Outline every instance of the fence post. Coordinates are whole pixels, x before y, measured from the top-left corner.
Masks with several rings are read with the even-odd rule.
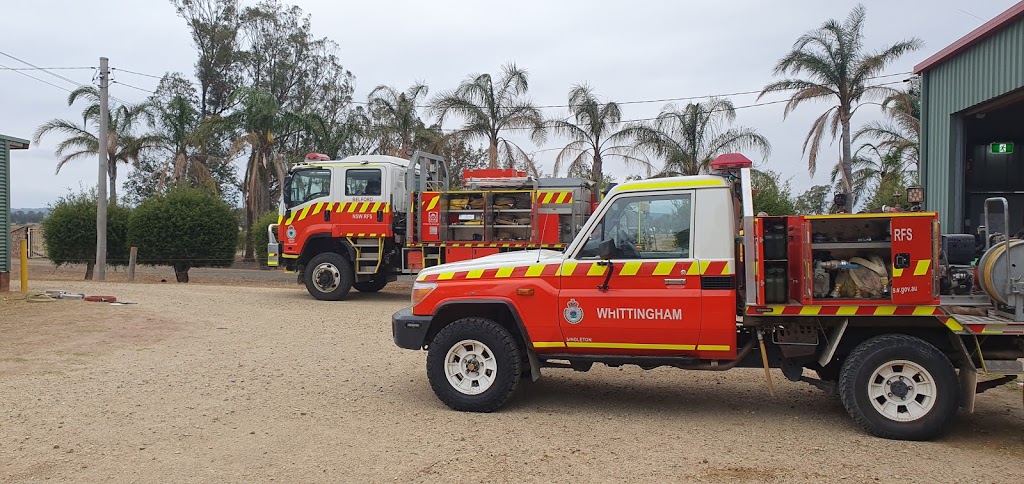
[[[27,240],[23,238],[20,242],[20,259],[21,271],[20,275],[21,285],[21,293],[28,293],[28,273]]]
[[[137,247],[130,247],[130,256],[128,270],[128,282],[134,282],[136,265],[137,257]]]

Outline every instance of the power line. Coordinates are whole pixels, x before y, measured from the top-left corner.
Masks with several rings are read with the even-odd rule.
[[[118,84],[134,89],[148,93],[153,94],[155,94],[155,91],[152,91],[119,81],[115,80],[111,80],[111,84]]]
[[[46,68],[40,67],[29,62],[21,59],[0,50],[0,55],[7,57],[21,63],[29,66],[34,69],[48,74],[78,87],[86,87],[86,85],[73,80],[51,71]],[[122,104],[130,104],[125,101],[111,95],[110,98]],[[22,71],[14,71],[19,73]]]
[[[112,66],[111,71],[118,71],[126,73],[157,79],[162,79],[164,76],[160,76],[142,73],[121,68],[113,68]]]
[[[31,75],[18,69],[8,68],[7,66],[0,64],[0,69],[5,70],[9,70],[16,73],[30,78],[43,83],[62,90],[66,92],[71,93],[72,91],[66,88],[62,87],[40,78]]]

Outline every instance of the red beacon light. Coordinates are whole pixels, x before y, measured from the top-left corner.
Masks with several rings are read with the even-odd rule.
[[[710,165],[710,167],[713,173],[726,173],[738,171],[743,168],[751,168],[753,164],[751,160],[739,153],[727,153],[718,156]]]
[[[305,155],[305,160],[310,161],[329,161],[330,159],[329,155],[318,153],[312,152]]]

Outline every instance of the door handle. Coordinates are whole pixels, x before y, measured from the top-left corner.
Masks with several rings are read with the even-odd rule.
[[[685,286],[687,281],[685,278],[667,278],[663,280],[666,286]]]
[[[377,222],[383,222],[384,218],[384,214],[383,210],[378,210],[376,213]]]
[[[331,210],[326,210],[323,212],[324,216],[324,221],[326,222],[330,222],[331,220]]]

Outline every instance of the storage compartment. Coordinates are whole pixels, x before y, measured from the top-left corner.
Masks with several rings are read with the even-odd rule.
[[[821,302],[829,300],[867,300],[888,301],[892,299],[891,289],[892,231],[890,217],[879,216],[878,218],[835,218],[810,220],[812,262],[810,278],[804,280],[810,285],[813,300]]]
[[[490,193],[488,220],[491,226],[491,239],[496,241],[509,242],[525,242],[531,240],[531,232],[533,225],[533,191],[500,191]]]
[[[783,217],[762,217],[764,265],[765,273],[765,301],[769,304],[783,304],[788,302],[789,284],[787,219]]]
[[[486,198],[484,192],[461,191],[444,194],[443,207],[445,212],[446,232],[446,241],[483,241],[485,232],[485,214]]]

